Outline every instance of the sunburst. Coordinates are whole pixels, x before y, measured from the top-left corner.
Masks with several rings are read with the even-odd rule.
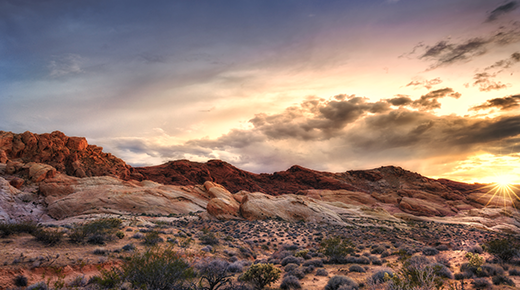
[[[495,182],[480,189],[487,189],[487,192],[482,195],[481,198],[491,195],[485,206],[486,207],[491,204],[494,200],[498,201],[502,200],[505,209],[509,200],[511,204],[516,209],[515,201],[520,199],[519,195],[516,193],[520,191],[518,187],[512,184],[512,180],[515,180],[516,176],[504,175],[494,177]]]

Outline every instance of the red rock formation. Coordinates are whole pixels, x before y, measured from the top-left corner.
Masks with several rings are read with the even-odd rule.
[[[114,175],[123,179],[140,178],[140,175],[132,175],[133,169],[122,160],[108,153],[103,153],[102,148],[94,145],[89,145],[86,139],[82,137],[69,137],[59,131],[55,131],[49,134],[34,134],[30,132],[25,132],[21,134],[15,134],[11,132],[0,131],[0,163],[5,163],[9,160],[14,161],[19,161],[25,163],[34,162],[47,164],[53,166],[57,170],[72,176],[80,177],[93,176]]]
[[[162,165],[147,167],[135,168],[140,173],[147,179],[165,184],[176,185],[187,185],[202,184],[207,181],[214,182],[220,184],[233,193],[243,190],[251,192],[262,192],[273,195],[277,195],[293,193],[297,193],[302,190],[313,189],[329,189],[334,190],[339,189],[352,190],[356,190],[356,188],[344,181],[337,179],[333,173],[321,172],[308,169],[298,166],[294,166],[286,171],[282,171],[271,174],[256,174],[241,170],[225,162],[218,160],[211,160],[205,163],[191,162],[187,160],[181,160],[177,161],[172,161]]]

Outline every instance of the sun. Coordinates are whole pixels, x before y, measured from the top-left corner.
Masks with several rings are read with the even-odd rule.
[[[520,190],[519,188],[514,185],[513,186],[513,182],[518,176],[508,175],[501,175],[499,176],[495,176],[493,183],[484,187],[488,189],[488,192],[481,197],[488,196],[489,199],[485,206],[486,207],[491,204],[492,201],[495,201],[495,204],[502,203],[503,201],[504,208],[507,208],[507,204],[509,203],[516,208],[515,202],[520,199],[519,195],[517,194]]]

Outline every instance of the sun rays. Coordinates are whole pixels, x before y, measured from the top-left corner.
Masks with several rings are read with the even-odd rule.
[[[486,190],[479,199],[488,198],[487,202],[484,207],[493,206],[498,206],[503,205],[504,209],[507,209],[509,203],[513,208],[517,209],[515,202],[520,201],[520,195],[519,197],[520,188],[510,182],[514,177],[506,175],[496,176],[495,182],[491,184],[484,186],[480,189]]]

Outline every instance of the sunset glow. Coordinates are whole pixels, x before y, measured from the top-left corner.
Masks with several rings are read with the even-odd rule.
[[[501,184],[494,195],[514,197],[506,184],[520,184],[520,22],[520,11],[516,1],[463,0],[277,1],[156,1],[107,1],[2,1],[0,5],[0,54],[0,125],[2,131],[46,133],[59,130],[70,136],[83,136],[134,166],[154,165],[177,159],[199,161],[222,159],[242,169],[258,173],[284,170],[295,164],[317,170],[340,171],[395,165],[434,178],[446,178],[466,182]]]

